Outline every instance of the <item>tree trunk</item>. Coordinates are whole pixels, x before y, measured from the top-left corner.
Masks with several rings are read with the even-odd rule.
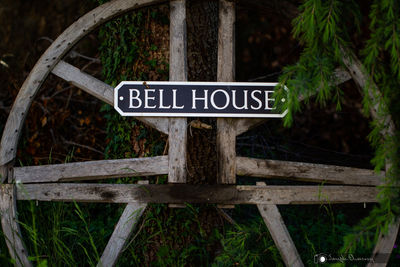
[[[188,60],[188,75],[189,81],[215,81],[217,76],[217,51],[218,29],[218,1],[206,0],[202,1],[194,0],[189,0],[187,4]],[[187,150],[188,156],[187,169],[188,171],[187,182],[197,184],[212,184],[216,182],[217,166],[216,135],[216,120],[212,118],[189,118],[188,145]],[[213,129],[199,129],[190,126],[190,121],[198,120],[211,126]]]

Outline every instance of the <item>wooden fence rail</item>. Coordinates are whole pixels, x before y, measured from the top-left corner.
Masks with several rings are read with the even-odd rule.
[[[126,184],[50,183],[44,184],[18,184],[17,199],[22,200],[57,201],[95,202],[112,203],[130,203],[134,202],[145,203],[174,203],[178,204],[195,203],[238,204],[307,204],[336,203],[356,203],[377,202],[376,198],[379,191],[376,187],[342,186],[248,186],[226,185],[204,185],[172,184],[160,185],[152,184],[148,185]],[[11,186],[6,184],[4,186]]]
[[[21,183],[36,183],[51,182],[74,181],[113,178],[139,176],[163,175],[168,173],[168,156],[158,156],[156,157],[134,158],[129,159],[103,160],[82,162],[61,164],[46,165],[38,166],[18,167],[14,168],[13,175],[14,180]]]

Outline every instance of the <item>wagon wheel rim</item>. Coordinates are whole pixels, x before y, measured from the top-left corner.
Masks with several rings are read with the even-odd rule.
[[[52,44],[41,57],[23,84],[10,112],[3,134],[0,147],[0,163],[3,183],[7,183],[4,178],[7,178],[9,183],[1,185],[0,204],[2,215],[1,222],[10,254],[16,261],[17,265],[26,266],[31,265],[24,246],[17,221],[16,200],[25,198],[14,182],[19,181],[33,188],[35,184],[30,185],[29,183],[54,182],[79,180],[127,176],[132,176],[131,172],[119,172],[114,168],[113,173],[101,172],[94,175],[80,173],[72,177],[64,174],[54,177],[47,176],[48,180],[32,180],[32,176],[22,174],[33,173],[44,173],[45,168],[51,168],[55,165],[13,168],[13,162],[15,158],[18,140],[28,110],[36,94],[44,81],[51,72],[109,104],[113,103],[112,87],[89,75],[81,72],[73,66],[63,61],[62,58],[78,41],[95,28],[109,20],[128,11],[162,2],[158,0],[116,0],[99,6],[82,17],[65,30]],[[161,167],[156,170],[142,169],[139,173],[143,175],[151,175],[168,174],[168,156],[137,159],[118,160],[120,164],[136,164],[135,166],[145,165],[152,161],[161,162]],[[127,222],[125,217],[136,213],[140,216],[147,204],[134,199],[135,203],[128,204],[110,240],[112,241],[114,236],[127,231],[117,227]],[[169,133],[168,119],[148,118],[141,118],[142,121],[164,133]],[[265,120],[255,119],[250,120],[240,119],[236,121],[237,130],[234,135],[240,134]],[[275,207],[274,213],[280,216],[275,204],[261,202],[257,204],[263,218],[267,224],[271,223],[266,214]],[[246,160],[250,160],[252,164],[258,164],[256,160],[237,158],[238,168],[235,175],[240,175],[247,170],[240,164]],[[298,254],[287,257],[287,265],[292,265],[303,266]],[[371,195],[375,195],[377,191],[368,187],[358,187],[365,191],[365,199],[360,200],[367,203]],[[371,181],[368,185],[378,185],[380,177],[369,173],[367,175]],[[261,170],[261,174],[245,173],[250,176],[261,177],[271,177],[267,170]],[[322,167],[315,164],[308,164],[310,170]],[[78,163],[71,163],[67,168],[76,168]],[[39,199],[44,196],[33,197],[24,195],[28,199]],[[258,184],[257,188],[266,188],[265,184]],[[327,182],[340,183],[344,181],[333,180]],[[102,162],[111,165],[115,163],[111,161]],[[137,220],[132,220],[132,226],[136,225]],[[285,229],[284,223],[277,226]],[[348,73],[345,77],[342,82],[349,78]],[[307,179],[314,179],[312,173]],[[99,161],[86,164],[99,164]],[[339,192],[343,188],[338,188],[335,192]],[[119,255],[114,255],[114,262]],[[280,249],[282,254],[288,253]],[[290,235],[283,236],[290,239]],[[56,180],[49,181],[50,177]],[[48,184],[50,187],[57,184]],[[274,240],[279,248],[278,241]],[[121,166],[117,164],[119,171]],[[139,200],[142,195],[138,194]],[[227,4],[224,0],[220,2]],[[268,226],[269,230],[274,230]]]

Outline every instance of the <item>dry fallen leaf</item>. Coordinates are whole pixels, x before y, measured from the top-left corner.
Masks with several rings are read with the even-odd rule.
[[[45,116],[44,115],[41,119],[41,126],[44,127],[47,123],[47,117]]]

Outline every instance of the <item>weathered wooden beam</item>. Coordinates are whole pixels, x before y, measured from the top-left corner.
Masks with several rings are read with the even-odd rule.
[[[119,257],[122,253],[124,248],[135,229],[137,224],[146,208],[147,204],[141,203],[129,203],[125,208],[116,226],[98,263],[96,267],[110,267],[115,266]],[[142,184],[148,184],[148,181],[142,181]]]
[[[186,0],[172,0],[170,3],[170,66],[169,81],[187,81],[187,55],[186,20]],[[169,168],[168,181],[171,183],[185,183],[187,174],[186,169],[187,153],[186,155],[187,135],[187,118],[169,118],[169,153]]]
[[[106,3],[94,9],[79,19],[69,27],[55,40],[41,57],[36,64],[23,84],[14,102],[6,123],[0,145],[0,166],[4,165],[12,161],[16,157],[17,144],[24,122],[26,116],[33,100],[40,87],[48,75],[66,53],[82,38],[94,29],[108,20],[128,11],[160,2],[159,0],[114,0]]]
[[[155,156],[157,157],[133,158],[129,159],[103,160],[82,162],[61,164],[46,165],[38,166],[18,167],[14,168],[14,172],[13,176],[16,182],[27,183],[56,182],[69,181],[90,180],[112,178],[138,176],[143,176],[162,175],[168,173],[168,156]]]
[[[116,266],[117,261],[129,239],[145,209],[148,204],[138,203],[129,203],[126,207],[118,222],[118,223],[103,253],[97,266],[101,267]]]
[[[15,261],[15,265],[23,267],[28,266],[32,266],[31,262],[28,260],[28,256],[27,251],[23,242],[20,228],[18,223],[16,204],[16,197],[13,184],[0,184],[0,203],[1,221],[3,232],[5,239],[10,255]]]
[[[191,203],[241,204],[309,204],[332,203],[357,203],[376,202],[376,197],[379,190],[375,187],[343,186],[248,186],[222,185],[200,185],[178,184],[154,185],[156,184],[145,185],[123,184],[89,184],[67,183],[47,183],[45,184],[23,184],[18,187],[17,194],[19,200],[62,201],[93,202],[118,203],[129,203],[133,202],[146,203],[174,203],[178,204]]]
[[[371,257],[373,261],[368,263],[367,267],[385,267],[389,261],[394,245],[398,235],[400,223],[400,218],[396,218],[394,222],[390,224],[387,233],[381,232],[378,239],[377,243],[374,249]]]
[[[114,88],[103,82],[88,74],[83,72],[77,68],[70,64],[64,61],[61,61],[53,68],[52,73],[77,87],[101,100],[108,104],[113,105],[114,101]],[[136,117],[136,119],[152,127],[165,134],[168,134],[168,119],[164,118],[152,117]]]
[[[77,87],[101,100],[108,104],[113,105],[114,99],[113,87],[84,72],[72,65],[66,62],[61,60],[54,68],[52,71],[53,74],[59,77]]]
[[[217,74],[217,81],[222,82],[232,82],[235,78],[235,35],[234,31],[235,25],[235,4],[233,1],[221,0],[219,2],[219,16],[218,39],[218,51]],[[223,184],[236,184],[236,119],[228,118],[217,118],[217,145],[218,167],[218,183]]]
[[[286,227],[282,217],[276,205],[257,205],[259,211],[264,221],[267,226],[276,246],[278,249],[286,266],[291,267],[300,267],[304,266],[301,260],[301,258],[291,237]],[[262,182],[257,182],[257,186],[266,186],[266,184]]]
[[[251,129],[260,125],[266,121],[268,119],[262,118],[243,118],[237,120],[236,133],[238,135],[242,134]],[[343,83],[352,79],[352,77],[349,73],[349,72],[343,69],[339,68],[335,70],[334,75],[335,76],[334,83],[335,85],[339,85]],[[300,101],[304,100],[304,96],[300,96],[299,99]]]
[[[370,186],[376,186],[382,184],[382,178],[384,177],[384,173],[376,174],[374,170],[330,165],[308,163],[272,160],[258,159],[243,157],[237,157],[237,175],[244,176],[248,176],[264,178],[280,178],[313,182],[324,182],[334,184],[365,185]]]

